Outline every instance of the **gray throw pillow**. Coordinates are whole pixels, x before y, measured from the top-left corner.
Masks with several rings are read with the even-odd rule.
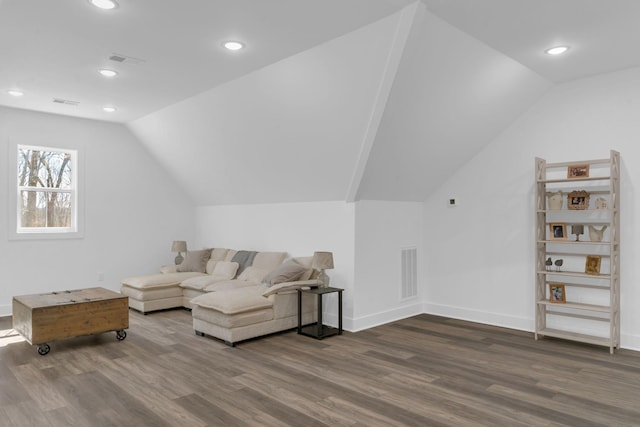
[[[211,253],[211,250],[199,250],[197,251],[187,251],[185,258],[182,263],[177,266],[176,271],[181,272],[199,272],[204,273],[206,269],[206,265]]]
[[[272,286],[284,282],[290,282],[298,280],[308,272],[309,268],[304,266],[293,260],[289,260],[284,263],[274,270],[269,273],[263,278],[262,282],[268,286]]]

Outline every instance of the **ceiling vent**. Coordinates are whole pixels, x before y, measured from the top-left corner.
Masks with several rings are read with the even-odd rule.
[[[70,105],[71,106],[78,106],[79,104],[79,102],[78,101],[74,101],[58,98],[54,98],[53,97],[52,102],[60,104]]]
[[[137,65],[145,62],[145,60],[137,58],[131,57],[125,55],[114,53],[108,59],[115,62],[135,65]]]

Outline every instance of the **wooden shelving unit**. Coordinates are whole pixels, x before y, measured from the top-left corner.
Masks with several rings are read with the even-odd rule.
[[[535,224],[536,228],[535,247],[536,258],[535,279],[536,294],[535,305],[535,340],[545,336],[577,341],[609,347],[610,353],[620,346],[620,167],[620,154],[612,149],[608,159],[555,163],[549,163],[537,157],[535,161]],[[568,209],[569,202],[566,196],[573,191],[587,191],[590,196],[589,205],[584,209]],[[549,284],[564,284],[566,302],[552,302],[549,293]],[[587,274],[585,270],[586,257],[590,255],[600,256],[601,262],[599,274]],[[547,193],[563,191],[563,203],[560,209],[549,209]],[[580,165],[589,165],[589,176],[567,178],[567,168]],[[550,224],[566,224],[566,235],[562,241],[550,236]],[[590,241],[588,227],[607,227],[602,241]],[[573,224],[583,226],[585,234],[572,240],[570,231]],[[563,265],[559,267],[554,264],[550,267],[544,264],[549,257],[553,260],[563,259]],[[605,201],[606,208],[595,209],[597,197]]]

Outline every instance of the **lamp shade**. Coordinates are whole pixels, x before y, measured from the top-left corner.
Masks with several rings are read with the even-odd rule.
[[[173,241],[171,249],[171,252],[178,252],[178,253],[187,251],[187,245],[186,241]]]
[[[332,252],[315,252],[313,256],[312,263],[312,267],[319,270],[330,269],[334,269],[333,257]]]

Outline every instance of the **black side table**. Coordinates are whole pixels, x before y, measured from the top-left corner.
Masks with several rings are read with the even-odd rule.
[[[343,331],[342,322],[342,295],[343,289],[339,288],[329,287],[322,288],[318,287],[309,289],[298,289],[298,324],[297,333],[319,339],[334,335],[341,335]],[[323,310],[323,295],[333,293],[338,292],[338,328],[331,327],[323,324],[322,316]],[[316,295],[317,305],[317,323],[302,327],[302,293]]]

